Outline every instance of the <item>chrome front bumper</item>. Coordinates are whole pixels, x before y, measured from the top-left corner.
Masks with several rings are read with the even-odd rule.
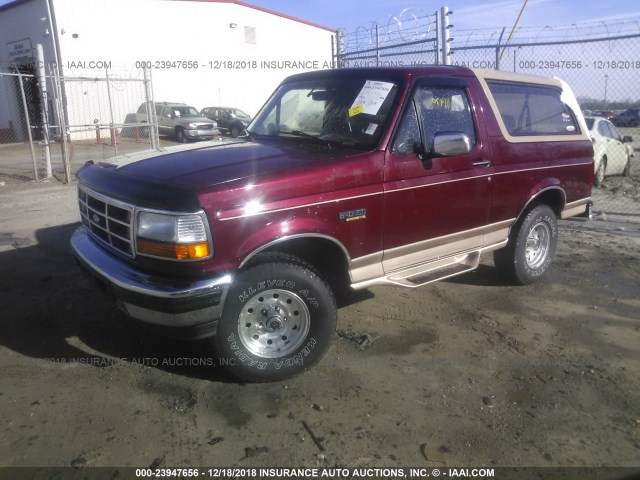
[[[140,272],[127,263],[108,253],[91,239],[86,229],[82,227],[73,233],[71,240],[72,250],[81,267],[108,289],[117,298],[119,307],[131,317],[148,324],[163,327],[197,327],[208,323],[214,330],[208,334],[214,334],[217,321],[221,317],[228,288],[231,283],[231,276],[227,275],[197,280],[160,276]]]
[[[214,137],[215,135],[219,135],[220,132],[219,129],[214,127],[215,128],[211,130],[193,129],[185,129],[184,131],[185,137],[190,138]]]

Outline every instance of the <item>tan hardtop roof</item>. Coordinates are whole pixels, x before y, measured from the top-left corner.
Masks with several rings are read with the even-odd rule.
[[[486,80],[497,80],[535,84],[541,84],[555,86],[561,89],[563,88],[562,82],[559,79],[541,76],[494,70],[486,69],[471,69],[477,77]]]

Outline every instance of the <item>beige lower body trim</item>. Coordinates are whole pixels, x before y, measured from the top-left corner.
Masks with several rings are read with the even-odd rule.
[[[585,198],[580,200],[568,203],[565,206],[561,213],[561,218],[564,219],[585,213],[587,206],[587,204],[590,198]]]
[[[350,275],[352,283],[357,283],[368,279],[380,277],[384,275],[384,271],[382,265],[383,252],[382,251],[354,259],[350,262]]]
[[[508,238],[509,230],[515,219],[510,219],[504,221],[470,230],[431,239],[375,253],[352,260],[350,266],[350,274],[353,288],[364,288],[370,284],[383,283],[388,283],[385,278],[390,275],[444,258],[463,253],[494,250],[504,245]]]

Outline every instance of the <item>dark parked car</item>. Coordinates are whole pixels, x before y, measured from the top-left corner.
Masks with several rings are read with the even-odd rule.
[[[217,122],[219,128],[222,132],[230,134],[233,137],[237,137],[244,132],[246,128],[251,121],[251,117],[241,110],[237,108],[221,107],[208,107],[201,110],[201,115]]]
[[[598,110],[591,114],[586,114],[592,116],[606,118],[604,119],[610,120],[615,116],[615,112],[608,110]]]
[[[632,108],[628,109],[621,113],[616,115],[612,118],[612,122],[619,127],[635,127],[640,125],[640,108]]]

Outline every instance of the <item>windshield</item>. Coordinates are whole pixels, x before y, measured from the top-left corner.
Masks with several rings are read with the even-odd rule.
[[[245,112],[239,109],[231,109],[230,112],[233,115],[239,117],[250,117]]]
[[[361,78],[348,78],[334,79],[322,78],[282,84],[249,127],[249,135],[288,138],[309,138],[328,142],[369,148],[377,145],[394,103],[399,87],[395,82]]]
[[[200,113],[193,107],[184,106],[175,106],[171,108],[171,113],[176,117],[199,117]]]

